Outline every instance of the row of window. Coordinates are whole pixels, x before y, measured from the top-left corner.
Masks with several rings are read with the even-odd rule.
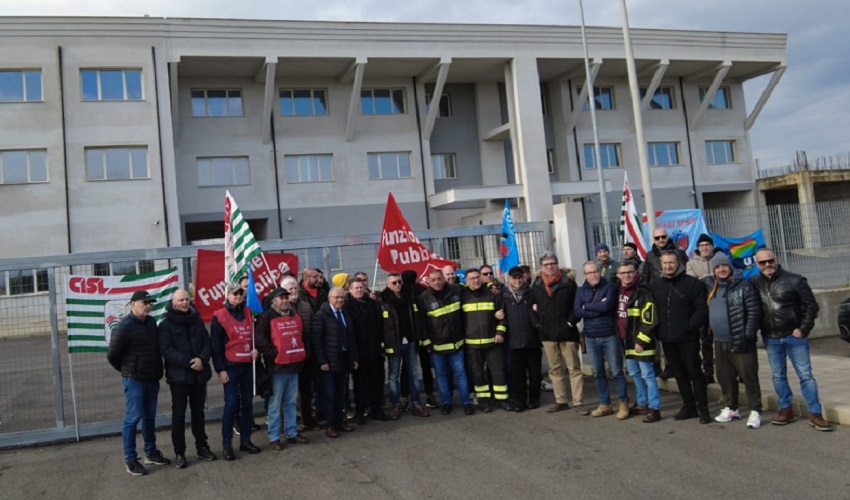
[[[675,109],[676,107],[674,96],[675,92],[673,87],[658,87],[654,93],[649,105],[650,109],[663,110]],[[614,92],[613,87],[594,86],[594,94],[595,108],[598,110],[616,110]],[[720,87],[710,102],[708,108],[711,109],[731,109],[732,107],[730,88],[726,87]],[[699,99],[701,103],[704,100],[708,90],[707,87],[699,87]],[[641,98],[645,97],[648,88],[641,87],[640,92]],[[584,103],[583,110],[589,110],[589,103],[590,99],[588,95],[588,101]],[[577,93],[582,93],[582,87],[577,87]]]
[[[47,292],[49,291],[48,271],[44,269],[27,269],[29,270],[0,271],[0,297],[15,296]],[[154,260],[143,260],[135,262],[99,263],[93,264],[93,276],[113,276],[148,273],[155,271]]]
[[[648,164],[654,167],[681,165],[679,152],[680,142],[648,142],[647,146]],[[737,163],[736,143],[732,140],[723,140],[721,141],[705,141],[705,147],[707,164],[716,165]],[[599,143],[601,168],[617,168],[622,167],[620,143]],[[597,165],[594,144],[585,144],[583,148],[584,165],[586,169],[596,169]]]

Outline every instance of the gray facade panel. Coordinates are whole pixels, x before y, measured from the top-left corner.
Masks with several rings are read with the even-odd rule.
[[[456,187],[481,185],[483,181],[482,171],[488,166],[481,164],[479,144],[479,134],[476,117],[474,85],[467,84],[463,85],[446,85],[443,92],[451,97],[452,116],[448,118],[437,118],[435,126],[430,140],[431,154],[448,153],[454,153],[456,158],[457,178],[448,180],[435,180],[435,189],[439,191]],[[430,87],[429,92],[434,89]]]

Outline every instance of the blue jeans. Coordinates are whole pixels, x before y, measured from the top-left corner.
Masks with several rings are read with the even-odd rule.
[[[605,361],[607,361],[616,385],[619,401],[628,402],[627,384],[623,370],[623,354],[620,339],[615,334],[604,337],[586,337],[587,351],[591,358],[596,388],[601,404],[610,405],[611,401],[609,393],[607,376],[605,368]]]
[[[253,368],[251,363],[243,363],[244,366],[227,366],[226,371],[230,381],[224,385],[224,407],[222,419],[222,440],[224,448],[231,448],[234,422],[237,411],[237,394],[242,408],[238,408],[240,416],[239,428],[241,443],[250,442],[251,434],[251,427],[253,423]]]
[[[144,444],[144,455],[152,455],[156,450],[155,422],[160,382],[141,382],[127,377],[123,377],[124,392],[126,409],[122,433],[125,462],[130,462],[138,458],[136,450],[136,432],[138,424],[141,420],[141,428]]]
[[[419,403],[420,399],[419,378],[417,374],[416,368],[419,364],[419,358],[416,350],[410,343],[399,345],[396,353],[388,356],[388,382],[391,404],[396,405],[400,403],[400,367],[403,359],[406,373],[409,383],[409,392],[410,402]]]
[[[284,426],[284,438],[291,438],[297,436],[297,426],[296,422],[298,397],[298,372],[274,372],[271,376],[271,381],[273,393],[269,401],[268,414],[268,436],[270,443],[280,439],[281,413],[281,403],[283,404]]]
[[[633,379],[635,387],[635,395],[636,403],[641,406],[649,406],[649,408],[656,410],[660,410],[660,394],[654,369],[652,356],[648,360],[641,360],[633,358],[627,358],[626,362],[628,370]]]
[[[787,367],[786,358],[790,359],[791,363],[799,378],[802,393],[807,405],[809,413],[823,413],[819,400],[817,383],[812,375],[812,371],[809,347],[809,342],[807,338],[798,338],[790,335],[783,338],[764,338],[766,348],[771,369],[774,388],[778,396],[780,408],[787,408],[791,406],[793,399],[793,395],[787,379]]]
[[[453,373],[455,384],[460,395],[461,403],[465,406],[471,403],[468,382],[465,369],[464,360],[464,353],[461,349],[456,352],[444,354],[433,352],[431,355],[431,362],[436,374],[436,378],[442,404],[452,404],[452,393],[449,383],[449,369]]]

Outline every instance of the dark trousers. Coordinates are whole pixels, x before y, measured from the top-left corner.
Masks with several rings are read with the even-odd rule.
[[[170,384],[172,404],[171,439],[176,454],[184,454],[186,449],[185,430],[185,420],[187,404],[187,399],[191,412],[191,428],[197,450],[208,445],[205,430],[205,415],[204,410],[206,395],[206,384]]]
[[[314,398],[320,399],[318,385],[319,385],[318,366],[315,357],[310,356],[302,366],[299,376],[300,410],[301,410],[302,424],[306,427],[313,427],[317,426],[317,421],[313,411],[313,404]],[[321,407],[317,400],[317,408]]]
[[[715,361],[713,337],[709,333],[709,329],[705,326],[700,333],[700,339],[702,362],[702,369],[706,377],[714,377],[715,373]]]
[[[506,401],[508,397],[508,388],[505,378],[503,344],[495,344],[485,348],[467,348],[465,355],[473,375],[473,391],[477,396],[479,405],[488,405],[491,397],[499,401]],[[489,381],[492,380],[492,389]],[[488,369],[490,377],[488,379]]]
[[[531,405],[539,405],[541,393],[541,385],[542,375],[541,371],[542,359],[542,348],[527,348],[523,349],[511,349],[509,354],[510,364],[510,399],[521,408]]]
[[[343,424],[343,416],[345,396],[347,389],[347,372],[343,371],[337,372],[322,372],[322,380],[323,402],[325,406],[326,427],[337,427]]]
[[[717,380],[721,387],[723,405],[735,410],[739,409],[739,390],[738,375],[743,379],[749,407],[758,412],[762,411],[761,393],[758,372],[758,357],[755,348],[749,352],[741,353],[732,352],[730,342],[714,342],[716,370]]]
[[[426,397],[431,397],[435,389],[430,356],[424,349],[419,351],[418,356],[422,374],[423,387]],[[406,398],[409,397],[409,386],[408,371],[415,373],[415,370],[408,370],[405,366],[407,362],[407,358],[402,358],[401,378],[400,385],[401,396]]]
[[[365,361],[360,362],[357,370],[353,372],[354,391],[356,408],[357,413],[362,415],[368,409],[372,410],[373,415],[379,413],[382,409],[384,402],[384,362],[383,357],[375,360]]]
[[[230,381],[224,385],[224,407],[222,419],[222,435],[223,447],[228,448],[232,447],[233,426],[237,413],[239,414],[239,426],[241,443],[249,442],[251,438],[251,429],[253,422],[253,371],[251,363],[243,363],[238,366],[227,366],[226,371]]]
[[[682,399],[684,407],[704,411],[708,411],[707,389],[704,374],[702,370],[700,356],[700,341],[696,339],[691,341],[679,342],[664,342],[664,351],[669,365],[677,382]]]

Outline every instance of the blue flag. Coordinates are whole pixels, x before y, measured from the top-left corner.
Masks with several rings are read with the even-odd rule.
[[[749,278],[758,274],[758,270],[755,260],[755,254],[761,248],[766,246],[761,227],[752,234],[739,238],[727,238],[715,233],[710,233],[716,247],[720,247],[730,258],[733,267],[742,270],[744,278]]]
[[[264,312],[261,302],[257,294],[256,287],[253,275],[252,267],[249,263],[248,270],[248,289],[246,293],[246,304],[251,310],[253,316],[256,316]]]
[[[500,255],[499,264],[500,274],[506,274],[511,268],[519,265],[519,257],[516,238],[514,230],[514,226],[510,211],[510,205],[506,198],[502,223],[499,250]]]

